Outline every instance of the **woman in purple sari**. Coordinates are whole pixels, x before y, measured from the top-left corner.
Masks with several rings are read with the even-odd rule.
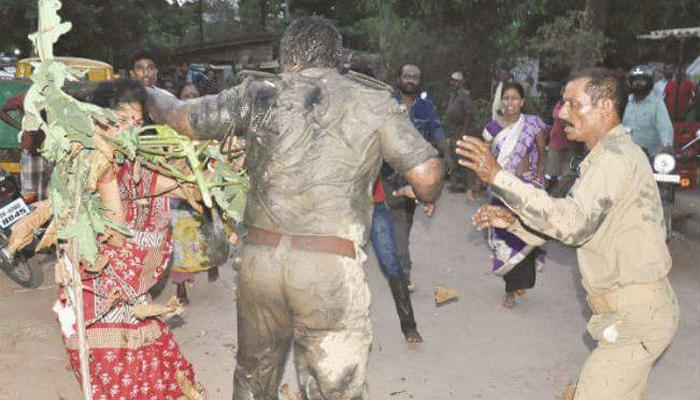
[[[503,87],[501,96],[503,115],[498,119],[487,124],[483,133],[485,139],[491,143],[491,148],[501,167],[519,177],[522,181],[541,188],[544,182],[545,156],[545,131],[546,125],[538,116],[522,114],[521,110],[524,103],[524,89],[519,83],[506,83]],[[536,266],[544,262],[544,253],[541,249],[528,245],[514,235],[502,229],[490,228],[488,235],[488,242],[493,254],[492,272],[504,278],[506,285],[506,293],[503,305],[508,308],[515,307],[515,294],[521,295],[534,286],[536,277]],[[490,204],[504,206],[500,199],[492,196]]]

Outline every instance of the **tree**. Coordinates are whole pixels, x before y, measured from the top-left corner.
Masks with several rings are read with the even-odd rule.
[[[596,32],[591,29],[590,15],[583,11],[571,11],[565,15],[556,18],[554,22],[546,24],[539,28],[535,36],[530,39],[529,47],[542,61],[545,68],[557,70],[573,70],[596,65],[604,59],[603,48],[607,40],[601,31]]]

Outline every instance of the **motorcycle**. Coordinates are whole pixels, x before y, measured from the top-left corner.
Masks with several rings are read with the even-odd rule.
[[[662,202],[667,240],[673,237],[674,233],[672,229],[672,214],[675,202],[675,192],[678,187],[688,187],[687,178],[682,177],[680,173],[673,173],[676,169],[677,164],[681,162],[692,162],[696,159],[700,158],[700,155],[686,155],[686,152],[696,143],[700,141],[700,129],[696,131],[696,138],[684,145],[681,149],[680,154],[674,155],[667,153],[661,153],[655,156],[652,162],[654,173],[654,177],[659,186],[659,190]]]
[[[675,201],[675,193],[676,189],[681,183],[681,175],[673,173],[676,167],[676,157],[668,153],[660,153],[655,156],[652,161],[652,165],[654,173],[654,178],[658,185],[663,209],[665,230],[666,232],[666,240],[668,240],[673,236],[672,218]]]
[[[44,273],[43,266],[37,263],[33,263],[29,260],[33,254],[42,232],[35,232],[35,239],[30,245],[18,252],[13,254],[8,247],[13,225],[31,213],[31,209],[20,193],[20,187],[10,173],[0,167],[0,268],[13,280],[25,288],[37,288],[44,282]]]

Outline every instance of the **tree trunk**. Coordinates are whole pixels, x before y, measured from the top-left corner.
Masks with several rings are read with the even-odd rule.
[[[602,32],[605,30],[607,22],[607,17],[609,12],[610,6],[610,0],[586,0],[586,13],[589,19],[590,23],[590,27],[593,32]]]
[[[204,44],[204,16],[203,18],[204,10],[204,6],[203,4],[204,0],[199,0],[199,32],[200,44]]]
[[[585,14],[587,27],[584,27],[594,33],[603,33],[605,29],[607,21],[607,15],[610,8],[610,0],[586,0]],[[594,54],[590,54],[590,49],[584,48],[580,48],[576,50],[577,55],[576,60],[576,69],[580,69],[592,67],[594,66],[597,58]]]
[[[263,30],[267,29],[266,28],[268,9],[268,0],[259,0],[260,14],[259,27]]]

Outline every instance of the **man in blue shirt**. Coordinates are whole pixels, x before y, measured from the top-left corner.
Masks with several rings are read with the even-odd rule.
[[[415,64],[404,64],[398,71],[398,79],[397,90],[394,95],[397,101],[407,109],[411,120],[415,127],[422,136],[443,154],[448,171],[454,170],[454,162],[449,148],[448,139],[436,108],[425,93],[420,93],[421,71]],[[409,248],[409,242],[410,232],[416,207],[416,203],[413,199],[394,196],[392,192],[405,186],[406,182],[403,176],[399,176],[385,163],[382,172],[383,182],[387,192],[387,202],[391,221],[395,231],[395,237],[399,261],[410,289],[414,288],[410,275],[412,264]],[[426,213],[431,217],[434,205],[428,205],[425,209]]]
[[[635,67],[630,74],[630,89],[632,93],[624,112],[623,121],[625,128],[630,130],[634,142],[645,150],[648,155],[652,157],[667,148],[673,146],[673,129],[670,117],[662,98],[657,97],[652,91],[653,85],[653,75],[651,71],[642,67]]]

